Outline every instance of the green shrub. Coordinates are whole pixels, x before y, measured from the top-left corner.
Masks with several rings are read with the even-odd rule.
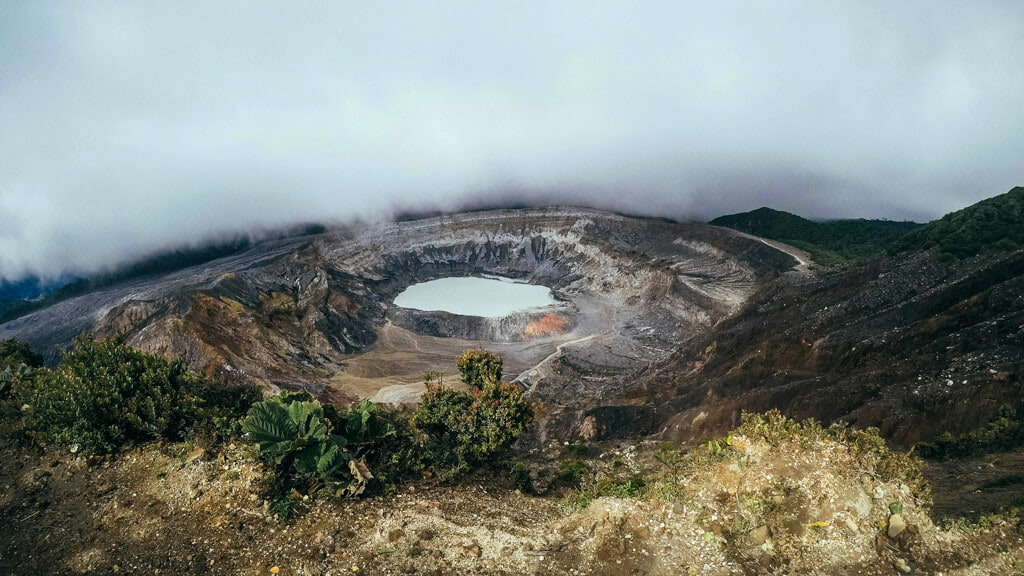
[[[10,365],[0,367],[0,399],[7,398],[16,382],[32,379],[33,369],[24,364]]]
[[[364,492],[390,488],[419,469],[419,458],[412,434],[404,423],[393,413],[367,400],[341,412],[329,405],[323,405],[306,392],[282,392],[252,406],[242,426],[250,439],[259,445],[261,453],[271,459],[276,467],[277,481],[267,492],[280,496],[295,488],[327,495],[358,495]]]
[[[188,370],[182,360],[169,360],[139,351],[110,339],[98,341],[84,335],[76,339],[71,349],[63,351],[62,365],[53,370],[40,369],[33,378],[14,381],[13,393],[18,402],[27,405],[26,429],[38,441],[90,452],[108,453],[123,447],[159,438],[179,441],[190,427],[203,422],[222,426],[227,434],[252,392],[250,388],[218,389],[202,376]]]
[[[617,498],[622,499],[635,498],[641,495],[641,492],[646,485],[646,481],[640,477],[623,480],[604,477],[593,480],[580,487],[563,498],[559,505],[560,510],[564,515],[587,508],[596,498]]]
[[[258,444],[262,454],[272,459],[280,472],[286,476],[297,475],[312,482],[306,487],[318,491],[326,490],[338,494],[360,494],[365,488],[366,482],[373,477],[362,464],[356,461],[347,449],[349,439],[334,433],[334,424],[325,414],[324,407],[306,392],[284,392],[251,405],[242,427],[250,440]]]
[[[31,379],[35,369],[41,367],[43,363],[43,358],[32,351],[26,343],[11,339],[0,340],[0,399],[7,398],[16,381]]]
[[[428,387],[435,386],[442,386],[445,373],[443,371],[435,370],[425,370],[422,375],[424,382]]]
[[[501,358],[488,352],[468,351],[460,359],[460,370],[467,381],[484,380],[483,385],[467,392],[441,387],[430,387],[411,418],[412,427],[426,436],[426,455],[431,466],[445,478],[451,478],[479,466],[490,463],[505,450],[522,434],[533,417],[533,411],[515,385],[491,380],[493,376],[500,376]]]
[[[512,464],[510,468],[510,472],[512,476],[513,485],[523,493],[532,494],[536,492],[529,468],[525,463],[520,461]]]
[[[500,382],[502,375],[503,361],[501,357],[486,350],[471,349],[466,351],[456,359],[456,364],[463,382],[473,387],[482,388],[485,384]]]
[[[929,459],[944,459],[1014,448],[1024,443],[1024,421],[1013,406],[1004,404],[997,409],[984,426],[961,434],[944,433],[931,442],[922,442],[917,445],[918,454]]]
[[[561,462],[559,466],[558,478],[571,484],[577,487],[589,469],[586,464],[574,458],[570,458]]]
[[[337,422],[344,424],[344,434],[349,443],[348,448],[354,457],[364,462],[373,474],[373,479],[366,485],[369,491],[390,490],[406,479],[422,470],[422,448],[417,444],[407,418],[365,399],[358,404],[339,414]]]
[[[0,367],[11,366],[15,366],[23,364],[29,367],[36,368],[42,367],[43,363],[43,357],[32,351],[28,344],[14,339],[5,339],[0,341]]]

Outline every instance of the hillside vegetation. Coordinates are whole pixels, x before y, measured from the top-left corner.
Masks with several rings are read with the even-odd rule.
[[[1016,250],[1024,243],[1024,188],[1017,187],[1007,193],[987,199],[924,225],[907,221],[870,220],[862,219],[815,222],[791,213],[765,208],[716,218],[708,223],[787,243],[808,252],[817,264],[827,266],[864,261],[888,253],[937,248],[946,258],[962,258],[976,255],[987,250]]]
[[[1024,187],[1016,187],[1007,193],[984,200],[964,209],[946,215],[904,236],[896,245],[900,249],[926,249],[937,247],[941,252],[958,258],[973,256],[987,250],[1009,251],[1019,249],[1024,243]]]
[[[808,252],[818,265],[831,266],[865,259],[881,254],[910,231],[920,226],[916,223],[864,219],[815,222],[787,212],[770,209],[765,207],[753,211],[719,217],[708,223],[725,227],[757,236],[785,242]]]

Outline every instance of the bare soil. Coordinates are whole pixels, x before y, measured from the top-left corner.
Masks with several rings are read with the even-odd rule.
[[[0,440],[0,526],[0,575],[88,574],[334,574],[518,574],[715,574],[872,574],[1017,575],[1024,565],[1024,535],[1012,521],[985,528],[943,530],[931,522],[927,501],[917,501],[904,484],[882,481],[870,470],[856,470],[853,453],[841,446],[824,444],[804,450],[738,438],[736,459],[698,469],[683,482],[683,494],[641,499],[598,498],[583,510],[567,508],[555,489],[549,497],[521,494],[506,474],[473,476],[448,487],[424,481],[384,497],[329,501],[305,500],[293,522],[278,521],[258,495],[266,473],[251,447],[237,442],[212,455],[186,444],[154,444],[101,460],[48,452],[9,438]],[[650,474],[657,469],[654,444],[623,444],[591,447],[583,457],[588,467],[600,474]],[[775,498],[772,516],[759,517],[765,528],[739,522],[755,506],[751,494]],[[890,500],[904,501],[907,530],[894,538],[886,534]],[[567,449],[553,444],[533,458],[557,462]]]

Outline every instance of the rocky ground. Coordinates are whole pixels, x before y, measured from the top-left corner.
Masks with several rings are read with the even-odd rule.
[[[384,395],[402,400],[415,395],[423,369],[451,371],[452,359],[467,346],[491,348],[508,359],[507,376],[520,380],[531,400],[546,403],[548,413],[565,412],[568,426],[577,426],[583,410],[599,408],[623,394],[640,393],[637,375],[668,359],[689,340],[738,310],[762,285],[798,263],[791,255],[734,231],[701,224],[633,218],[583,208],[553,208],[487,211],[383,225],[340,227],[316,234],[263,242],[245,252],[159,276],[130,278],[56,303],[0,325],[0,338],[19,338],[56,363],[56,348],[82,333],[117,337],[138,349],[185,358],[190,367],[224,379],[258,383],[268,390],[304,388],[324,399],[339,402],[374,396],[385,388],[397,386]],[[558,303],[535,314],[515,314],[501,318],[478,318],[400,309],[392,305],[395,296],[412,284],[449,276],[499,276],[550,287]],[[542,436],[575,436],[576,432],[545,426]]]
[[[930,498],[911,475],[902,476],[844,442],[733,436],[723,453],[695,460],[669,445],[622,443],[588,447],[551,445],[542,452],[524,455],[542,477],[544,465],[557,467],[571,456],[588,469],[583,490],[602,479],[647,478],[638,498],[598,497],[580,509],[580,490],[552,487],[546,496],[522,494],[505,474],[477,475],[448,486],[423,480],[387,496],[335,501],[305,500],[293,521],[279,521],[259,495],[266,473],[251,447],[237,442],[211,454],[190,444],[151,445],[103,460],[42,451],[6,437],[0,445],[0,487],[0,574],[303,574],[307,575],[348,574],[648,574],[652,575],[815,574],[834,576],[872,574],[1017,575],[1024,569],[1024,532],[1015,519],[989,517],[985,525],[938,526],[931,516]]]
[[[1002,405],[1024,411],[1024,250],[1011,253],[990,254],[960,261],[942,262],[934,252],[902,254],[867,265],[780,278],[753,297],[743,311],[723,321],[691,344],[702,353],[683,353],[643,376],[649,385],[646,414],[651,431],[676,440],[721,433],[735,426],[740,412],[778,408],[794,416],[880,427],[884,435],[907,447],[945,432],[965,432],[983,425]]]

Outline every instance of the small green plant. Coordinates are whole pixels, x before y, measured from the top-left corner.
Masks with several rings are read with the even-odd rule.
[[[647,481],[639,477],[623,480],[603,477],[585,482],[580,488],[563,497],[559,505],[559,509],[564,515],[587,508],[596,498],[613,498],[626,499],[640,497]]]
[[[42,367],[43,363],[43,357],[33,352],[27,344],[13,339],[0,340],[0,400],[7,398],[10,394],[15,382],[30,380],[33,376],[35,369]]]
[[[675,442],[667,441],[660,441],[657,445],[657,450],[654,455],[655,459],[662,464],[668,466],[674,465],[679,462],[681,455],[679,448]]]
[[[774,445],[784,441],[795,441],[805,448],[829,436],[828,430],[822,427],[820,423],[812,418],[801,421],[797,421],[786,417],[779,410],[771,410],[763,414],[751,413],[742,413],[743,423],[733,434],[765,439]]]
[[[32,368],[24,364],[10,365],[0,367],[0,400],[8,397],[13,386],[16,382],[31,379],[34,371]]]
[[[423,372],[423,378],[424,382],[428,388],[433,387],[439,387],[443,385],[444,373],[443,371],[435,370],[427,370]]]
[[[530,494],[535,493],[535,490],[529,468],[522,462],[514,462],[510,468],[510,472],[512,476],[514,486],[523,493]]]
[[[970,533],[985,529],[1006,525],[1024,527],[1021,515],[1022,509],[1019,507],[1001,507],[997,511],[979,516],[975,521],[965,517],[947,518],[943,518],[943,525],[946,530],[955,530],[966,533]]]
[[[456,359],[456,365],[462,379],[467,385],[481,389],[485,384],[500,382],[502,375],[503,361],[501,357],[487,350],[472,349],[466,351]]]
[[[559,469],[558,478],[572,485],[578,485],[584,476],[589,470],[587,466],[582,461],[572,458],[560,462]]]
[[[243,429],[252,441],[259,445],[262,454],[272,459],[280,470],[287,474],[292,472],[315,481],[314,489],[355,495],[364,491],[366,482],[373,477],[364,466],[360,467],[346,448],[349,442],[347,438],[333,433],[333,424],[325,415],[324,407],[306,392],[283,392],[264,401],[253,404],[248,413],[243,424]]]

